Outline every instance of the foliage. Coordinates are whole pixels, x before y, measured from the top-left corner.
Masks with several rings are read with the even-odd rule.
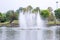
[[[37,14],[39,12],[40,14],[40,8],[38,7],[36,7]]]
[[[50,13],[49,18],[48,16],[48,21],[54,21],[54,17],[55,18],[53,14]]]
[[[23,8],[24,7],[21,7],[15,11],[18,13],[22,12]]]
[[[27,9],[25,8],[22,9],[23,15],[25,13]]]
[[[7,20],[10,20],[14,13],[14,11],[13,10],[9,10],[8,12],[7,10],[6,16]]]
[[[33,8],[32,13],[37,13],[37,11],[38,10],[34,9]]]
[[[52,21],[56,19],[55,18],[52,11],[53,11],[52,7],[49,7],[47,8],[50,13],[49,18],[48,16],[48,21]]]
[[[2,18],[1,22],[5,22],[7,19],[6,20],[6,15],[4,14],[2,14]]]
[[[48,18],[50,14],[51,13],[47,10],[42,10],[40,13],[40,14],[42,17],[43,18]]]
[[[5,22],[6,20],[6,15],[1,13],[0,14],[0,22]]]
[[[52,7],[48,7],[49,12],[52,12],[53,11]]]
[[[14,12],[13,10],[8,10],[10,11],[7,11],[6,15],[7,21],[18,20],[18,12]]]
[[[34,8],[30,5],[28,6],[27,6],[26,10],[27,8],[27,12],[32,12],[30,11]]]
[[[41,8],[37,7],[33,9],[34,8],[30,5],[26,7],[21,7],[16,10],[16,11],[12,10],[8,10],[5,15],[5,12],[3,15],[0,11],[0,22],[12,21],[13,20],[18,20],[19,14],[19,13],[23,12],[25,15],[26,11],[27,13],[31,13],[31,12],[36,14],[37,17],[37,13],[41,13],[39,14],[43,17],[42,18],[46,19],[47,18],[50,22],[50,20],[54,20],[55,17],[52,12],[53,11],[52,7],[47,7],[49,8],[45,10],[41,10],[39,9]],[[54,11],[56,16],[56,18],[60,19],[60,8],[58,9],[57,9]],[[36,17],[36,19],[37,19],[37,18]],[[55,18],[55,20],[56,20],[56,19]]]
[[[2,19],[2,13],[0,11],[0,23]]]
[[[19,16],[19,15],[16,11],[14,15],[15,15],[15,20],[18,20]]]
[[[59,19],[60,19],[60,8],[59,8],[54,11],[55,13],[56,18]]]
[[[33,12],[31,13],[38,13],[39,12],[40,14],[40,9],[41,8],[37,7],[31,11]]]

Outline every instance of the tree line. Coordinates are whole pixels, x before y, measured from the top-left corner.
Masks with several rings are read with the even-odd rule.
[[[58,8],[53,11],[52,7],[48,7],[47,9],[43,9],[43,10],[38,7],[34,8],[30,5],[26,7],[21,7],[15,11],[13,10],[9,10],[5,13],[1,13],[0,11],[0,23],[1,23],[5,22],[10,21],[11,24],[13,22],[11,21],[18,20],[19,14],[19,13],[23,12],[23,14],[28,13],[35,13],[37,15],[38,12],[44,20],[52,21],[56,21],[56,19],[60,20],[60,8]]]
[[[1,13],[0,11],[0,23],[6,22],[10,22],[10,23],[15,20],[18,20],[18,13],[13,11],[14,10],[10,10],[5,13]]]

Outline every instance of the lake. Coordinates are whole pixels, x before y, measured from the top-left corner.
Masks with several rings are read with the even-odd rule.
[[[58,26],[59,27],[55,26],[57,27],[51,27],[47,29],[19,29],[19,27],[0,27],[0,40],[60,40],[60,27]],[[50,31],[50,29],[51,29],[51,30]]]

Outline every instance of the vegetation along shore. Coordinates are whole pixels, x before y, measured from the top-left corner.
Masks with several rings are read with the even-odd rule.
[[[53,8],[51,7],[49,7],[45,9],[41,9],[38,7],[34,8],[30,5],[26,7],[21,7],[15,11],[13,10],[8,10],[8,11],[4,13],[0,12],[0,27],[4,26],[9,27],[10,26],[11,27],[15,26],[13,27],[18,27],[19,25],[19,21],[18,23],[19,19],[18,20],[19,16],[19,13],[23,12],[24,13],[28,12],[37,14],[38,12],[38,10],[41,16],[44,21],[48,21],[45,23],[48,25],[60,25],[60,8],[58,8],[53,11]]]

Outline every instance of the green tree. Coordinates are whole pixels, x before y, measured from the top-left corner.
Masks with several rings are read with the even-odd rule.
[[[31,13],[36,13],[34,14],[40,13],[40,9],[41,8],[37,7],[31,11],[33,12]]]
[[[33,13],[37,14],[37,10],[35,9],[33,9],[32,12]]]
[[[13,10],[10,10],[6,12],[6,16],[7,20],[10,20],[14,12]]]
[[[6,15],[5,14],[0,12],[0,21],[1,23],[6,21]]]
[[[26,10],[28,9],[24,8],[23,7],[22,11],[24,15],[27,11]]]
[[[48,11],[50,12],[49,18],[48,16],[48,21],[51,21],[56,20],[55,17],[55,16],[52,11],[53,11],[52,7],[48,7]]]
[[[0,11],[0,23],[2,19],[2,13]]]
[[[55,13],[56,18],[60,20],[60,8],[59,8],[54,11]]]
[[[42,17],[44,19],[48,18],[50,16],[50,12],[47,10],[42,10],[40,13],[40,14]]]
[[[23,11],[23,7],[21,7],[15,11],[18,13],[21,13]]]
[[[40,8],[38,7],[36,7],[36,12],[39,13],[40,13]]]
[[[14,11],[12,10],[8,10],[10,11],[7,11],[6,16],[8,22],[9,20],[11,24],[16,18],[16,15]]]
[[[27,12],[31,13],[31,12],[33,8],[30,4],[28,7],[27,5]]]
[[[15,20],[18,20],[19,16],[19,15],[16,11],[14,15],[15,15]]]
[[[7,18],[6,20],[6,14],[4,13],[2,14],[2,18],[1,22],[6,22]]]
[[[52,7],[48,7],[49,12],[52,12],[53,11]]]

